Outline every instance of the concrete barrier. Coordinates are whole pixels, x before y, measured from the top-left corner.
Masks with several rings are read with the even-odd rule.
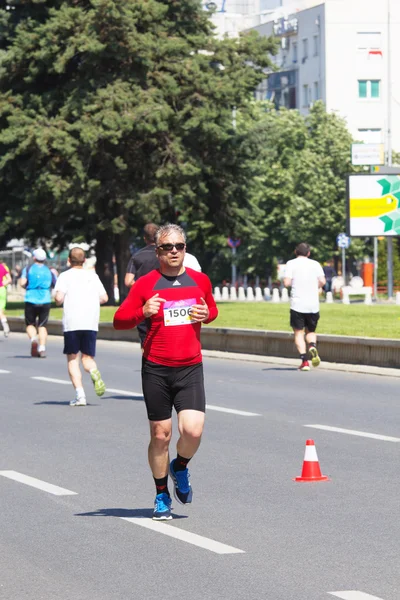
[[[205,325],[202,329],[202,344],[204,349],[231,352],[288,358],[299,358],[295,347],[292,332],[272,331],[226,328],[216,328]],[[318,336],[318,349],[323,361],[396,368],[400,368],[400,340],[376,338],[341,336],[322,334]],[[112,323],[101,323],[98,338],[106,340],[139,342],[137,330],[119,331],[114,330]],[[8,319],[12,331],[25,332],[24,318],[10,317]],[[51,320],[48,324],[48,332],[52,335],[62,335],[62,325],[60,321]]]

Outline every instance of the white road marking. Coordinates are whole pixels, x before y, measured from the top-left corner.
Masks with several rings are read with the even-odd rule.
[[[52,378],[38,376],[32,377],[31,378],[35,380],[48,382],[62,384],[66,385],[70,385],[71,383],[70,381]]]
[[[226,408],[207,404],[206,409],[215,411],[244,416],[262,416],[261,414],[257,413],[248,412],[239,410]]]
[[[243,416],[262,416],[261,414],[233,409],[211,405],[207,404],[206,407],[208,410],[215,411]],[[132,397],[138,397],[143,398],[143,393],[131,391],[112,388],[106,388],[106,392],[110,392]],[[70,381],[45,377],[41,377],[32,377],[32,379],[48,382],[54,383],[65,384],[70,384]]]
[[[11,373],[10,371],[6,370],[4,370],[0,369],[0,374],[7,374]]]
[[[144,518],[120,517],[121,519],[140,526],[174,538],[219,554],[233,554],[244,553],[244,551],[202,536],[195,534],[189,532],[167,524],[155,521],[151,519]]]
[[[18,482],[23,483],[30,486],[52,494],[57,496],[70,495],[77,495],[77,493],[54,485],[24,474],[11,470],[6,470],[4,471],[0,471],[0,475]]]
[[[352,435],[385,441],[400,443],[400,438],[365,432],[328,426],[316,424],[310,425],[303,425],[306,427],[323,430]]]
[[[383,600],[383,599],[363,592],[357,591],[339,591],[337,592],[328,592],[329,594],[337,597],[343,600]]]
[[[139,397],[143,398],[143,393],[141,392],[136,392],[124,390],[117,389],[111,388],[106,388],[106,392],[110,392],[119,394],[127,396]]]

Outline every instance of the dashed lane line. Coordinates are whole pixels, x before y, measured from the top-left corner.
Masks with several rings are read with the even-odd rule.
[[[205,409],[209,410],[242,416],[262,416],[262,414],[245,411],[216,406],[207,404]],[[106,392],[117,393],[126,396],[138,398],[143,398],[142,392],[137,392],[118,389],[112,388],[106,388]],[[44,377],[36,376],[31,378],[33,379],[46,382],[63,384],[66,385],[71,383],[66,380]]]
[[[245,553],[245,551],[239,549],[199,535],[177,528],[177,527],[154,521],[150,519],[146,518],[120,517],[121,519],[140,526],[182,541],[202,548],[218,554],[236,554]]]
[[[3,470],[5,471],[0,471],[0,475],[7,478],[27,485],[49,493],[58,496],[73,495],[77,495],[77,493],[55,485],[49,483],[24,474],[11,470]]]
[[[35,380],[53,383],[56,383],[65,385],[69,385],[72,383],[69,381],[58,379],[45,377],[37,376],[33,376],[35,377],[30,377]]]
[[[400,442],[400,438],[371,433],[354,430],[347,429],[316,424],[310,424],[308,425],[304,425],[305,427],[340,433],[362,437],[391,442],[397,443]]]
[[[222,407],[207,404],[206,407],[207,410],[212,410],[216,411],[221,412],[243,416],[262,416],[261,414],[244,411]]]
[[[359,591],[354,590],[352,591],[347,591],[327,592],[331,595],[344,600],[382,600],[384,599]]]
[[[143,396],[142,392],[138,392],[123,390],[111,388],[106,388],[106,391],[109,392],[120,394],[125,396],[138,397],[143,398]]]
[[[0,374],[7,374],[11,373],[11,371],[5,370],[0,369]]]

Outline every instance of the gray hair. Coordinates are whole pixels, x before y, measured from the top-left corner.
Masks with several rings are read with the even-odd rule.
[[[177,233],[175,234],[181,235],[186,244],[186,235],[183,229],[179,225],[175,224],[167,223],[167,224],[160,226],[157,231],[155,237],[155,242],[158,247],[160,239],[172,233]]]

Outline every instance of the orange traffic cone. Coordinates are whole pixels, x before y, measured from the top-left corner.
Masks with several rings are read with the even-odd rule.
[[[305,454],[304,459],[302,472],[301,476],[295,478],[294,481],[325,481],[330,479],[326,476],[322,475],[321,472],[318,459],[314,441],[309,439],[306,442]]]

